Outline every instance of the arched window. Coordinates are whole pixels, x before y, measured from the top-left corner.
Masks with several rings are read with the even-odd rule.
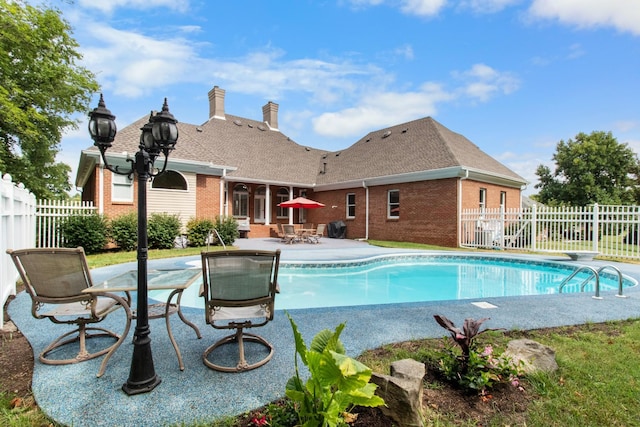
[[[151,188],[156,189],[163,189],[178,190],[187,191],[188,189],[187,182],[183,175],[178,172],[172,170],[168,170],[163,173],[155,177],[152,182]]]
[[[285,188],[280,188],[276,195],[276,204],[279,204],[288,200],[289,200],[289,191]],[[278,206],[276,214],[277,218],[288,218],[289,208],[284,208]]]
[[[238,217],[248,217],[249,205],[249,194],[248,187],[243,184],[236,184],[233,190],[233,216]]]

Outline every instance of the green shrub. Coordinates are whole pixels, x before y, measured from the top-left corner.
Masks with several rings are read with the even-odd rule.
[[[103,251],[108,241],[108,224],[106,219],[103,215],[95,214],[89,215],[72,215],[66,218],[60,225],[60,231],[63,237],[64,247],[74,248],[82,246],[87,254],[97,253]]]
[[[119,216],[111,220],[110,225],[110,236],[122,251],[131,251],[137,248],[137,214],[134,212],[130,212]]]
[[[239,236],[238,225],[237,221],[233,217],[217,216],[214,228],[217,230],[225,245],[232,245]]]
[[[198,219],[192,218],[187,224],[187,237],[190,246],[198,247],[205,246],[210,232],[214,228],[214,224],[212,220],[208,219]]]
[[[169,249],[173,248],[176,237],[178,237],[180,233],[181,224],[178,216],[165,213],[153,213],[149,219],[148,224],[148,247],[154,249]]]

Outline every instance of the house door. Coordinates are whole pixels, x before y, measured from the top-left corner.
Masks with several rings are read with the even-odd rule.
[[[254,223],[265,223],[265,199],[266,201],[265,188],[261,187],[257,189],[254,200]]]

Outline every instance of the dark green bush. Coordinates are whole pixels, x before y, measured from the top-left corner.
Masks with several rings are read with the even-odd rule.
[[[209,219],[198,219],[192,218],[187,224],[187,237],[190,246],[197,247],[206,246],[207,238],[209,234],[214,227],[213,221]],[[214,241],[218,241],[215,238]]]
[[[130,212],[119,216],[111,220],[110,225],[110,236],[122,251],[131,251],[137,248],[137,214],[134,212]]]
[[[63,246],[71,248],[82,246],[87,254],[91,254],[103,251],[108,241],[108,224],[106,219],[103,215],[94,214],[90,215],[73,215],[68,217],[61,223],[60,228],[63,238]]]
[[[215,228],[220,235],[225,245],[232,245],[239,236],[238,225],[237,221],[232,217],[216,216]]]
[[[180,233],[181,224],[178,216],[165,213],[153,213],[149,219],[148,224],[148,247],[152,249],[169,249],[173,248],[176,237],[178,237]]]

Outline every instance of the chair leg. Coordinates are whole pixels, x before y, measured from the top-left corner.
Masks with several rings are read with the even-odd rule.
[[[211,346],[207,348],[203,354],[203,363],[208,367],[212,369],[224,372],[240,372],[254,369],[264,365],[271,360],[274,352],[273,346],[263,338],[254,334],[244,332],[242,328],[238,328],[235,333],[224,338],[218,341]],[[235,367],[218,365],[207,358],[215,349],[223,345],[237,343],[238,347],[238,361]],[[258,362],[250,364],[245,360],[244,341],[254,342],[260,344],[269,350],[269,354]]]
[[[40,353],[39,360],[45,364],[55,365],[72,364],[95,358],[105,354],[111,349],[112,345],[94,353],[89,353],[86,349],[86,339],[101,337],[114,338],[117,342],[121,336],[103,328],[93,327],[87,327],[83,323],[76,329],[66,333],[56,339]],[[51,352],[57,349],[73,342],[79,342],[79,350],[74,358],[66,359],[53,359],[48,357]],[[98,331],[98,333],[90,334],[89,331]]]

